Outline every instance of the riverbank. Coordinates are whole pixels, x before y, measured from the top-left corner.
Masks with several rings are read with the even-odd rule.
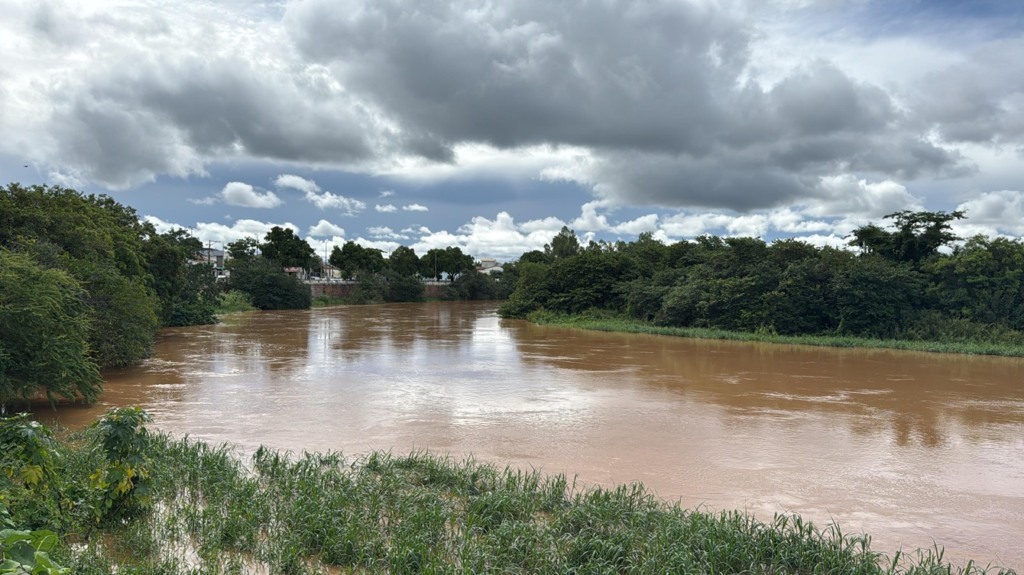
[[[884,349],[890,349],[938,353],[1024,357],[1024,345],[993,342],[945,342],[816,335],[798,336],[780,335],[769,331],[745,332],[703,328],[687,328],[658,326],[635,319],[612,316],[596,315],[567,316],[536,311],[527,317],[528,321],[541,325],[549,325],[597,331],[662,335],[687,338],[757,342],[824,347]]]
[[[715,513],[685,509],[659,500],[638,483],[606,489],[580,489],[564,475],[548,475],[419,453],[401,457],[378,451],[352,460],[338,454],[305,453],[295,456],[260,448],[250,459],[243,459],[228,447],[159,435],[128,433],[134,447],[145,446],[133,463],[135,470],[148,470],[145,494],[129,486],[112,510],[127,509],[96,522],[94,510],[78,508],[97,487],[86,478],[90,469],[118,464],[118,460],[100,460],[96,428],[56,446],[47,489],[17,491],[4,497],[16,527],[51,528],[58,532],[61,543],[48,550],[51,558],[79,573],[280,573],[299,574],[372,572],[377,573],[829,573],[836,574],[1013,573],[1007,570],[951,565],[933,550],[885,555],[871,549],[869,537],[845,535],[836,525],[821,530],[792,514],[765,523],[739,512]],[[31,516],[42,525],[25,525],[25,506],[53,513],[48,525],[39,513]],[[27,491],[37,493],[36,499],[25,499]]]

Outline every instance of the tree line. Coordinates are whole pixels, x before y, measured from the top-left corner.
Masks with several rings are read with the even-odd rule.
[[[131,365],[150,355],[159,328],[213,323],[225,292],[233,292],[257,309],[303,309],[311,306],[311,288],[291,268],[323,273],[324,264],[310,245],[290,229],[273,227],[262,240],[247,238],[227,244],[229,277],[219,282],[200,241],[181,228],[160,234],[151,223],[140,221],[136,211],[104,195],[86,195],[66,187],[12,183],[0,189],[0,408],[17,402],[41,398],[95,401],[101,390],[100,369]],[[380,251],[349,242],[332,252],[329,262],[360,283],[350,303],[423,300],[425,277],[451,280],[441,296],[447,299],[496,299],[509,294],[512,283],[474,272],[474,259],[457,248],[433,249],[421,256],[403,245],[384,258]]]
[[[191,265],[202,245],[181,230],[159,234],[151,224],[140,221],[135,211],[103,195],[87,195],[59,186],[24,186],[14,183],[0,189],[0,405],[45,393],[50,398],[96,400],[100,390],[99,368],[132,365],[150,354],[157,331],[160,327],[212,323],[219,292],[210,266]]]
[[[524,317],[539,311],[573,315],[595,312],[618,314],[664,326],[701,327],[798,335],[845,335],[861,337],[945,341],[987,341],[1024,342],[1024,246],[1019,240],[978,236],[963,241],[951,232],[950,222],[965,217],[962,212],[903,212],[888,214],[889,230],[873,223],[853,231],[849,249],[818,247],[792,239],[767,243],[758,238],[705,236],[667,246],[644,233],[634,242],[580,244],[572,231],[565,227],[544,250],[525,253],[518,262],[516,289],[498,311],[503,317]]]

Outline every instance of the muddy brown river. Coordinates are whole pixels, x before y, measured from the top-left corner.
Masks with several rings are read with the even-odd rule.
[[[42,419],[83,426],[111,406],[139,405],[153,414],[157,429],[250,450],[262,445],[289,450],[339,450],[352,455],[381,448],[399,454],[422,450],[578,476],[580,483],[606,485],[639,480],[666,499],[711,510],[743,509],[769,520],[773,513],[798,513],[820,525],[836,521],[845,533],[868,532],[878,552],[944,545],[947,557],[1024,569],[1024,360],[886,351],[847,350],[691,340],[665,337],[575,331],[498,319],[495,304],[426,303],[232,315],[219,325],[167,330],[159,340],[154,357],[138,367],[105,374],[106,390],[99,405],[40,413]]]

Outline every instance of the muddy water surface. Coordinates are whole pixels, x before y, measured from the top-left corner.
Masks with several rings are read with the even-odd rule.
[[[824,525],[835,519],[845,532],[870,532],[876,551],[945,545],[947,557],[974,559],[1024,570],[1024,360],[881,351],[823,349],[575,331],[497,319],[494,305],[432,303],[240,314],[219,325],[169,330],[160,338],[154,357],[138,367],[106,374],[106,391],[99,405],[40,415],[72,426],[85,424],[113,405],[138,405],[151,412],[159,429],[250,450],[260,445],[292,450],[340,450],[350,455],[380,448],[398,454],[420,449],[577,475],[582,482],[607,485],[639,480],[667,499],[710,509],[745,509],[769,520],[774,512],[795,512]]]

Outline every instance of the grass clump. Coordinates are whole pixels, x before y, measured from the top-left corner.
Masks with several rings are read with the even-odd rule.
[[[565,477],[417,453],[401,457],[378,451],[351,460],[338,453],[292,455],[262,448],[244,459],[228,447],[131,430],[132,446],[146,445],[144,462],[133,462],[116,448],[98,456],[95,444],[112,438],[93,427],[83,438],[55,447],[63,453],[52,461],[81,460],[76,466],[53,469],[66,487],[78,480],[68,475],[117,459],[147,469],[146,506],[97,521],[95,513],[74,512],[77,501],[35,507],[55,512],[35,527],[53,529],[62,542],[51,549],[54,560],[78,573],[396,573],[654,573],[861,574],[865,575],[1013,573],[1005,569],[954,566],[944,561],[940,550],[923,551],[911,558],[898,553],[891,558],[871,550],[868,536],[846,536],[834,525],[822,530],[794,515],[779,515],[767,523],[738,512],[713,513],[684,509],[657,499],[640,484],[582,490]],[[16,498],[4,496],[12,511],[8,516],[20,520],[25,493]],[[140,495],[137,487],[124,492],[126,498]],[[39,493],[44,498],[60,489]]]
[[[216,310],[216,314],[221,315],[221,314],[251,311],[256,309],[252,302],[251,296],[246,293],[239,290],[229,290],[221,295]]]

